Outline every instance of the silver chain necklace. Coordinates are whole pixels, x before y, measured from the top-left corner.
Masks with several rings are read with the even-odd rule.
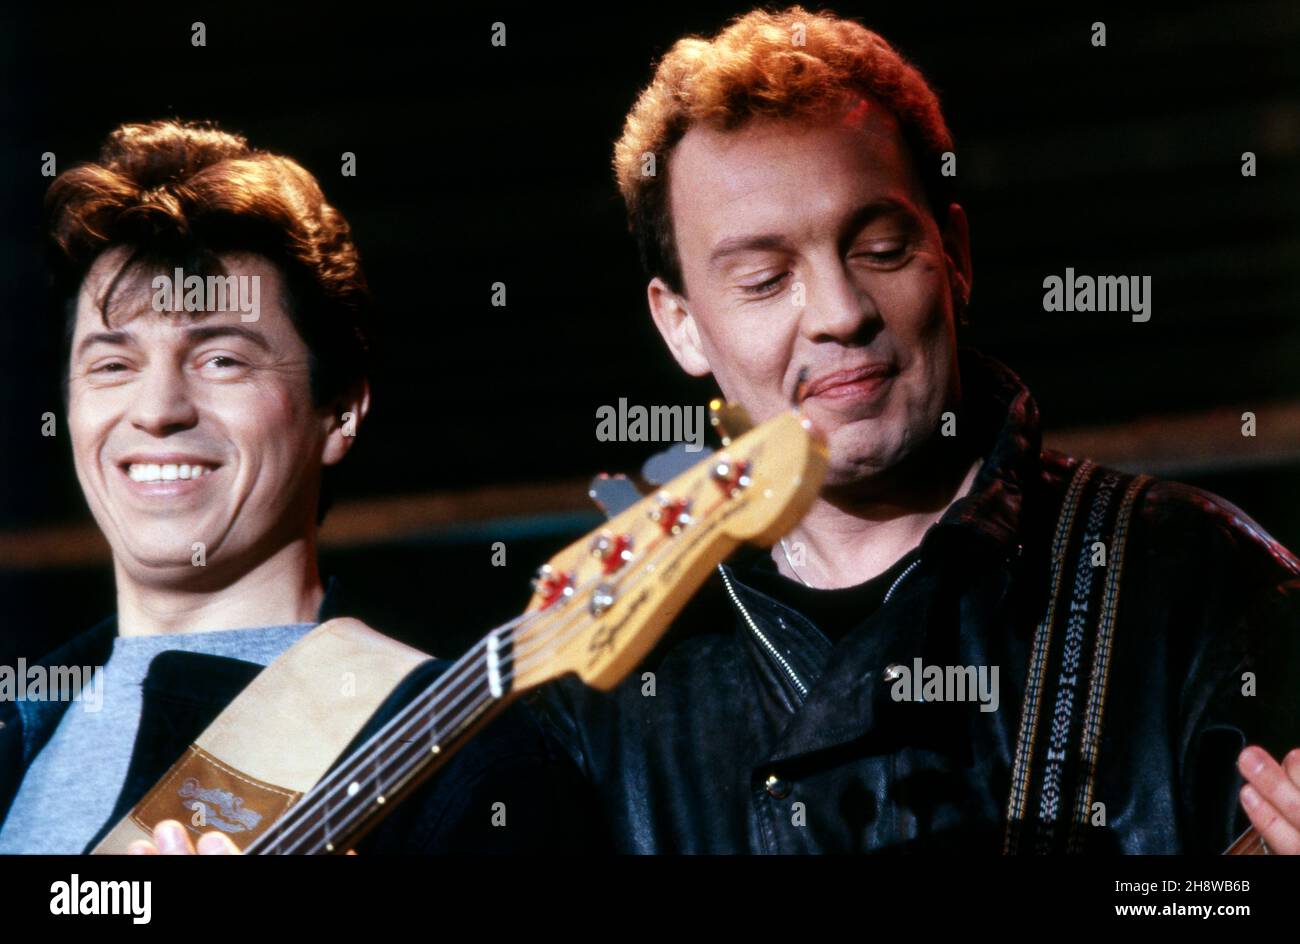
[[[779,542],[782,549],[788,565],[798,580],[806,586],[811,588],[812,586],[799,572],[795,566],[792,559],[784,537],[782,537]]]
[[[920,558],[918,557],[904,569],[892,583],[885,595],[882,602],[887,604],[900,583],[920,564]],[[780,543],[789,567],[799,581],[809,588],[817,589],[801,576],[793,562],[784,538],[780,538]]]

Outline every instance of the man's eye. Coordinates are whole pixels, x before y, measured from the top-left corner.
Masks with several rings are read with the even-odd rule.
[[[226,368],[243,366],[243,363],[237,359],[228,355],[214,355],[204,360],[204,365],[210,365],[219,368]]]
[[[127,365],[118,361],[111,361],[96,366],[91,369],[91,373],[118,373],[127,369]]]
[[[885,264],[900,261],[904,256],[907,250],[906,245],[901,245],[893,248],[864,251],[855,254],[859,257],[864,258],[870,261]]]
[[[763,295],[777,288],[786,278],[790,273],[784,272],[776,276],[761,283],[754,285],[745,285],[741,286],[743,292],[752,295]]]

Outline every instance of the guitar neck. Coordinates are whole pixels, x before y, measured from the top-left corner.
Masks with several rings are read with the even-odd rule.
[[[501,667],[509,662],[511,634],[499,629],[488,636],[410,702],[392,720],[331,771],[312,791],[291,807],[244,851],[248,854],[344,854],[483,727],[520,694],[510,683],[513,673]]]

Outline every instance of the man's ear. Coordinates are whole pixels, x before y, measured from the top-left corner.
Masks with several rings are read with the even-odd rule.
[[[368,412],[370,404],[370,389],[368,381],[363,378],[352,385],[331,403],[330,413],[325,416],[326,436],[322,449],[322,466],[332,466],[338,464],[353,445],[361,424]]]
[[[973,274],[970,249],[968,220],[961,206],[956,203],[951,203],[942,230],[942,240],[949,267],[949,274],[953,285],[954,303],[959,307],[969,300],[973,282]]]
[[[697,325],[684,297],[672,290],[661,278],[656,276],[647,285],[648,304],[655,324],[677,362],[688,374],[698,377],[706,376],[712,372],[701,343]]]

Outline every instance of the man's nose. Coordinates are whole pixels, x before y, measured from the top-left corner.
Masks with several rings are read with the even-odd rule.
[[[174,366],[150,365],[140,383],[135,385],[135,397],[130,408],[130,421],[137,429],[155,436],[163,436],[192,427],[197,423],[198,413],[186,378],[181,368]]]
[[[843,343],[867,340],[879,330],[880,315],[874,300],[851,276],[843,263],[825,266],[807,276],[805,284],[804,310],[801,315],[801,330],[812,341],[832,340]]]

